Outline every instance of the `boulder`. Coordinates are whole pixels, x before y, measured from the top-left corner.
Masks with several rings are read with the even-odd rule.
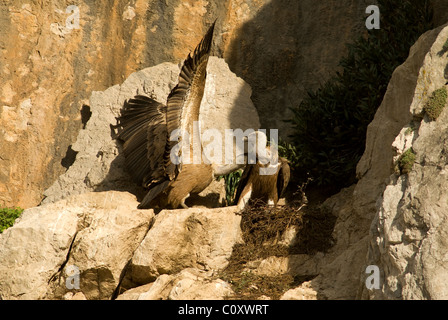
[[[67,198],[58,202],[25,210],[18,222],[0,235],[0,299],[61,299],[68,293],[76,294],[79,290],[88,299],[110,299],[121,280],[123,270],[147,232],[154,218],[153,210],[136,210],[137,201],[132,194],[121,192],[103,192],[101,193],[88,193]]]
[[[241,216],[236,214],[237,210],[235,206],[223,208],[209,209],[199,209],[195,208],[175,210],[166,210],[161,212],[156,216],[154,224],[134,254],[125,280],[129,281],[135,285],[141,285],[153,281],[162,274],[174,274],[186,268],[196,268],[202,270],[221,270],[227,266],[234,244],[242,242],[240,228]]]
[[[170,275],[165,274],[160,276],[152,283],[131,289],[118,296],[116,300],[221,300],[229,297],[234,293],[230,285],[224,281],[220,279],[213,278],[212,272],[191,268],[187,268],[176,274]]]
[[[310,281],[302,283],[299,287],[297,287],[289,290],[283,294],[280,298],[280,300],[316,300],[318,299],[318,295],[317,290],[313,289],[312,285]]]
[[[16,221],[15,226],[4,231],[0,236],[0,299],[43,299],[48,292],[47,287],[48,282],[59,270],[66,260],[69,251],[78,229],[78,215],[83,215],[84,208],[78,206],[73,210],[67,208],[68,201],[44,208],[32,208],[24,211],[19,221]],[[43,210],[47,211],[42,214]]]
[[[116,125],[118,117],[125,101],[139,94],[147,95],[162,103],[166,103],[167,96],[171,90],[177,83],[179,71],[179,66],[171,63],[165,63],[145,69],[132,74],[120,85],[113,86],[102,92],[93,92],[89,104],[91,115],[84,128],[80,132],[76,141],[71,147],[76,154],[76,159],[66,172],[56,179],[53,185],[44,192],[45,199],[41,203],[50,203],[64,198],[68,196],[93,191],[119,190],[133,193],[139,196],[143,194],[142,188],[132,182],[124,167],[124,158],[121,152],[121,144],[113,139],[115,135],[111,130],[111,126]],[[225,129],[258,129],[260,125],[257,113],[250,99],[251,89],[244,81],[231,72],[224,60],[214,57],[210,57],[207,69],[207,78],[204,96],[201,106],[200,121],[202,130],[215,128],[225,137]],[[219,189],[212,185],[210,191],[204,191],[203,196],[210,195],[208,205],[216,207],[221,205],[221,199],[226,195],[221,181]],[[224,156],[225,145],[223,142],[222,148]],[[215,197],[211,194],[221,192]]]

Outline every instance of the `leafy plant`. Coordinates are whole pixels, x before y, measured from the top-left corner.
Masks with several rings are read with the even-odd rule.
[[[364,151],[367,127],[372,120],[384,96],[393,71],[407,58],[410,48],[422,33],[432,28],[432,12],[429,1],[415,0],[398,1],[388,0],[377,0],[381,15],[381,29],[366,30],[367,33],[348,46],[348,55],[339,62],[342,70],[320,88],[313,92],[309,92],[300,105],[292,109],[293,117],[290,121],[293,126],[292,143],[296,149],[300,171],[308,172],[317,184],[344,187],[354,182],[356,165]]]
[[[227,206],[232,205],[235,199],[234,198],[238,185],[242,175],[242,170],[238,170],[236,171],[231,173],[224,176],[221,176],[217,177],[217,181],[224,179],[225,184],[226,196],[226,204]]]
[[[396,165],[400,174],[406,174],[410,172],[411,171],[414,164],[415,163],[416,155],[415,151],[411,148],[409,148],[401,155],[397,161]]]
[[[423,109],[427,114],[431,120],[435,120],[438,118],[446,104],[448,95],[447,91],[445,87],[442,87],[442,88],[435,90],[432,94],[428,101],[425,105]]]
[[[279,139],[278,150],[278,155],[281,157],[286,158],[289,162],[290,167],[295,168],[299,165],[301,158],[296,146],[291,143],[285,141],[281,139]]]
[[[13,225],[15,220],[22,214],[23,210],[23,209],[17,207],[15,208],[0,208],[0,233],[1,233],[5,230]]]

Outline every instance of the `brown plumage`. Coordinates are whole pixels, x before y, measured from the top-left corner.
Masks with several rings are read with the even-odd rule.
[[[248,164],[244,170],[237,189],[235,197],[238,208],[243,209],[248,204],[259,204],[261,203],[276,206],[278,201],[284,192],[289,182],[290,174],[290,168],[287,160],[279,156],[277,165],[272,166],[269,163],[263,166],[258,160],[256,164]],[[275,170],[273,174],[269,175],[260,175],[260,168],[267,168],[269,165]]]
[[[123,150],[125,158],[125,165],[136,181],[149,190],[138,208],[158,207],[163,208],[167,207],[176,208],[180,206],[186,207],[184,201],[189,195],[199,193],[203,190],[212,182],[213,176],[212,166],[205,164],[191,164],[173,163],[170,156],[173,148],[181,144],[181,137],[174,141],[170,140],[171,134],[175,129],[186,130],[191,136],[193,132],[193,122],[199,120],[199,110],[204,92],[206,77],[206,69],[211,48],[214,26],[214,22],[191,56],[190,53],[184,62],[179,75],[178,83],[168,96],[166,106],[150,98],[139,95],[126,102],[118,119],[120,130],[118,138],[124,141]],[[176,155],[182,156],[181,148]],[[193,155],[191,144],[189,155]]]

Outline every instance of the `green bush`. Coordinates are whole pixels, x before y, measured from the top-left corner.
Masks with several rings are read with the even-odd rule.
[[[1,233],[5,230],[13,225],[15,220],[22,214],[23,210],[24,209],[18,208],[17,207],[12,209],[8,208],[0,208],[0,233]]]
[[[279,139],[278,148],[278,155],[288,160],[290,166],[292,170],[299,166],[300,162],[300,154],[298,151],[296,146],[291,143],[285,141],[281,139]]]
[[[442,87],[442,88],[435,90],[432,94],[428,101],[425,105],[423,110],[424,110],[431,120],[435,120],[438,118],[446,104],[448,95],[445,87]]]
[[[365,34],[348,46],[348,55],[339,62],[343,70],[338,73],[319,89],[313,92],[309,92],[300,105],[293,109],[292,125],[293,133],[290,137],[300,156],[299,167],[302,172],[309,172],[314,181],[321,185],[334,185],[344,187],[354,182],[356,165],[364,151],[367,127],[381,103],[393,72],[408,56],[410,47],[414,44],[420,35],[431,28],[432,12],[429,1],[417,0],[398,1],[388,0],[378,0],[381,17],[381,29],[366,30]]]
[[[399,169],[397,171],[401,174],[407,174],[411,171],[414,164],[416,158],[416,154],[414,150],[411,148],[409,148],[401,155],[397,161],[396,165]]]

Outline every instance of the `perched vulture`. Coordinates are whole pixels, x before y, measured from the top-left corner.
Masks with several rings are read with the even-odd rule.
[[[197,194],[204,190],[213,180],[213,165],[204,163],[198,164],[190,164],[172,161],[172,151],[183,141],[181,136],[173,140],[172,133],[176,130],[185,131],[191,134],[193,130],[193,121],[199,121],[199,110],[204,91],[206,76],[206,69],[211,47],[215,22],[214,22],[192,54],[189,54],[184,62],[179,75],[178,83],[168,95],[166,106],[148,97],[139,95],[126,102],[118,119],[119,134],[117,138],[124,142],[123,149],[126,167],[137,182],[149,190],[138,208],[147,208],[151,207],[170,208],[186,207],[185,200],[192,194]],[[182,147],[174,150],[175,155],[182,156]],[[193,148],[190,144],[190,155],[193,156]]]
[[[278,157],[278,162],[274,164],[268,163],[264,164],[257,160],[256,164],[248,164],[245,168],[242,175],[235,195],[235,199],[238,209],[242,210],[247,204],[260,204],[259,202],[272,206],[276,206],[278,201],[288,185],[290,176],[290,168],[287,160],[281,157]],[[269,174],[261,174],[263,168],[268,170]],[[270,150],[268,146],[266,150]]]

